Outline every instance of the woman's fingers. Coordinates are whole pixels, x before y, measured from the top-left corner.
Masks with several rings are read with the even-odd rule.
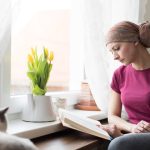
[[[133,126],[132,129],[132,133],[140,133],[144,131],[144,129],[140,122],[138,124]]]
[[[132,131],[132,132],[137,133],[141,133],[150,132],[150,123],[147,122],[142,120],[143,121],[141,121],[135,126],[134,127]]]
[[[144,129],[148,132],[150,132],[150,123],[146,122],[147,121],[142,121],[142,123],[141,123]]]
[[[102,125],[101,128],[106,131],[109,132],[107,133],[113,137],[117,137],[122,135],[121,131],[118,129],[116,125],[112,124],[107,124],[109,125]]]
[[[137,126],[135,130],[137,133],[144,132],[145,129],[143,127]]]

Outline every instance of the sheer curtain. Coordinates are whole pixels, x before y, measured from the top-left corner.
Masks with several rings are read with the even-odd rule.
[[[5,0],[7,1],[1,0],[0,1],[0,33],[1,31],[0,38],[0,63],[3,59],[3,57],[5,52],[8,48],[9,45],[10,47],[10,22],[11,24],[10,20],[11,22],[10,13],[11,9],[10,0]]]
[[[138,22],[139,6],[139,1],[137,0],[121,0],[123,1],[117,0],[84,0],[78,1],[80,0],[75,0],[73,6],[73,11],[74,11],[78,12],[76,17],[76,21],[78,21],[78,27],[77,27],[80,31],[77,38],[80,38],[80,41],[76,43],[76,49],[78,44],[78,49],[82,49],[84,58],[85,70],[87,78],[91,91],[96,102],[99,108],[104,111],[107,111],[108,103],[110,96],[110,85],[112,74],[115,68],[120,64],[114,61],[113,60],[109,53],[106,49],[105,44],[105,34],[109,27],[113,24],[120,21],[124,20],[128,20],[132,21],[136,23]]]
[[[0,0],[0,106],[2,107],[7,105],[8,103],[9,97],[9,93],[10,75],[10,67],[7,65],[10,64],[10,56],[11,38],[11,7],[10,0]]]

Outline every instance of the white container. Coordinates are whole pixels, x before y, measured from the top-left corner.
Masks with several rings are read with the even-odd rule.
[[[26,107],[25,105],[22,113],[22,120],[25,121],[36,122],[40,122],[55,121],[56,119],[56,114],[55,114],[53,105],[51,96],[44,96],[46,95],[40,96],[34,96],[31,94],[29,94],[27,98],[27,102]]]

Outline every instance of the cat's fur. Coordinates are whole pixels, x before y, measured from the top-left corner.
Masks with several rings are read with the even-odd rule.
[[[0,110],[0,131],[5,132],[6,132],[7,126],[7,120],[5,115],[8,110],[8,107],[5,108]]]
[[[0,132],[0,150],[38,150],[30,140],[21,138],[16,136],[5,134],[7,133]]]
[[[0,112],[0,150],[38,150],[37,148],[30,140],[22,138],[12,135],[10,135],[6,133],[3,133],[6,131],[7,127],[7,120],[5,115],[8,109],[9,108],[3,108],[5,109],[1,109]]]

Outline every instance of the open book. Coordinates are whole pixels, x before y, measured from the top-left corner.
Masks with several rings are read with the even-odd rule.
[[[88,118],[84,117],[80,117],[79,115],[74,115],[76,114],[72,113],[69,111],[63,109],[59,109],[59,116],[61,121],[63,125],[63,126],[67,127],[83,132],[96,136],[102,138],[109,140],[111,139],[110,135],[105,131],[99,127],[97,126],[100,125],[100,122],[93,119]]]

